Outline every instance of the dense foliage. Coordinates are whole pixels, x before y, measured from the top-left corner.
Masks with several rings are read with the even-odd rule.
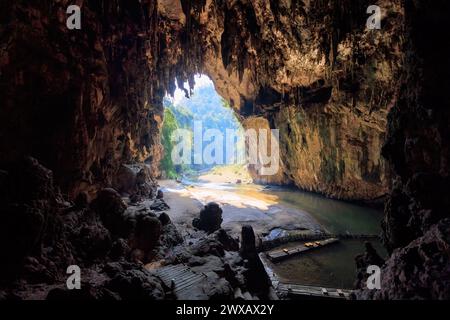
[[[164,122],[162,130],[161,140],[164,150],[164,156],[161,162],[161,170],[166,178],[171,179],[175,179],[177,176],[177,172],[172,160],[171,154],[174,146],[172,140],[171,141],[172,134],[178,127],[178,123],[176,118],[170,108],[166,108],[164,115]]]
[[[211,82],[210,84],[196,87],[190,98],[184,97],[178,100],[167,97],[164,100],[165,111],[166,117],[163,128],[163,143],[165,155],[161,165],[161,169],[166,172],[167,178],[174,178],[175,176],[192,170],[197,171],[212,168],[208,165],[174,166],[170,156],[173,149],[173,145],[171,141],[171,135],[175,129],[180,128],[186,129],[194,132],[194,123],[200,122],[202,126],[202,133],[209,129],[218,129],[225,137],[227,129],[236,130],[240,130],[241,126],[234,112],[229,105],[229,103],[219,96]],[[225,146],[222,154],[226,155]],[[228,162],[228,159],[223,160]]]

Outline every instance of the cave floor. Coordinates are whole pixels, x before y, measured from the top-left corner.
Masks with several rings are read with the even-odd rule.
[[[212,202],[218,203],[223,208],[223,221],[222,228],[235,237],[240,235],[242,226],[247,224],[251,225],[258,236],[265,236],[273,229],[296,230],[302,230],[314,232],[324,232],[322,226],[307,212],[287,207],[278,203],[275,197],[257,191],[249,185],[238,185],[211,183],[197,183],[188,185],[169,180],[163,180],[158,183],[164,192],[164,199],[171,208],[169,215],[174,223],[183,230],[189,228],[193,219],[197,217],[203,205]]]

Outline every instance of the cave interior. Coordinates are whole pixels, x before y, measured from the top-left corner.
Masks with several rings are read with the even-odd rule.
[[[280,171],[267,177],[250,168],[253,181],[265,185],[287,185],[336,199],[384,207],[380,237],[389,255],[382,263],[381,290],[368,290],[364,285],[367,275],[361,270],[380,261],[370,248],[357,259],[354,299],[450,299],[450,191],[449,168],[450,116],[450,43],[441,32],[447,30],[450,2],[444,0],[428,1],[379,0],[377,5],[382,8],[381,29],[367,30],[369,0],[93,0],[75,1],[81,11],[81,29],[67,28],[69,0],[53,1],[2,0],[0,6],[0,299],[175,299],[172,290],[152,272],[158,263],[202,265],[203,270],[221,269],[208,279],[208,287],[193,297],[200,299],[235,299],[237,290],[262,299],[274,297],[255,247],[255,236],[250,226],[243,226],[240,242],[221,230],[205,234],[196,245],[183,246],[183,237],[164,211],[168,208],[158,187],[162,157],[161,132],[164,121],[163,98],[180,87],[188,96],[195,87],[195,75],[204,74],[211,78],[218,93],[233,109],[244,128],[280,130]],[[82,290],[66,290],[67,267],[75,264],[86,270]],[[214,216],[220,209],[211,204],[202,209]],[[123,202],[121,191],[126,191],[133,205]]]

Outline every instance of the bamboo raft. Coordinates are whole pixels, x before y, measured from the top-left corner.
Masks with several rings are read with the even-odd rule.
[[[335,238],[328,239],[304,243],[293,248],[285,249],[279,249],[270,251],[265,254],[272,262],[278,262],[300,254],[335,243],[339,242],[339,239]]]
[[[306,234],[302,232],[296,232],[294,231],[289,234],[285,236],[269,240],[263,238],[259,246],[259,251],[267,251],[278,247],[288,243],[302,241],[313,241],[322,240],[328,238],[336,238],[342,240],[356,239],[369,241],[372,240],[380,239],[379,235],[359,234],[341,234],[319,233]]]
[[[288,297],[307,298],[335,299],[344,299],[348,300],[352,299],[352,290],[338,289],[299,285],[295,284],[279,283],[277,289],[277,291],[281,294],[287,295]]]

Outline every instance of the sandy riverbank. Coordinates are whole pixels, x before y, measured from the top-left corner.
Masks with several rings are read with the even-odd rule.
[[[310,215],[306,212],[280,205],[278,197],[260,192],[263,187],[250,184],[242,185],[217,183],[215,178],[212,182],[207,181],[204,175],[198,184],[186,185],[170,180],[159,181],[164,194],[165,200],[171,208],[170,213],[171,218],[174,223],[181,226],[191,226],[192,220],[197,217],[203,205],[210,202],[217,202],[223,208],[223,222],[222,227],[234,236],[239,236],[243,225],[248,224],[252,225],[257,235],[262,236],[277,228],[288,230],[301,230],[317,232],[323,230],[319,223]]]

